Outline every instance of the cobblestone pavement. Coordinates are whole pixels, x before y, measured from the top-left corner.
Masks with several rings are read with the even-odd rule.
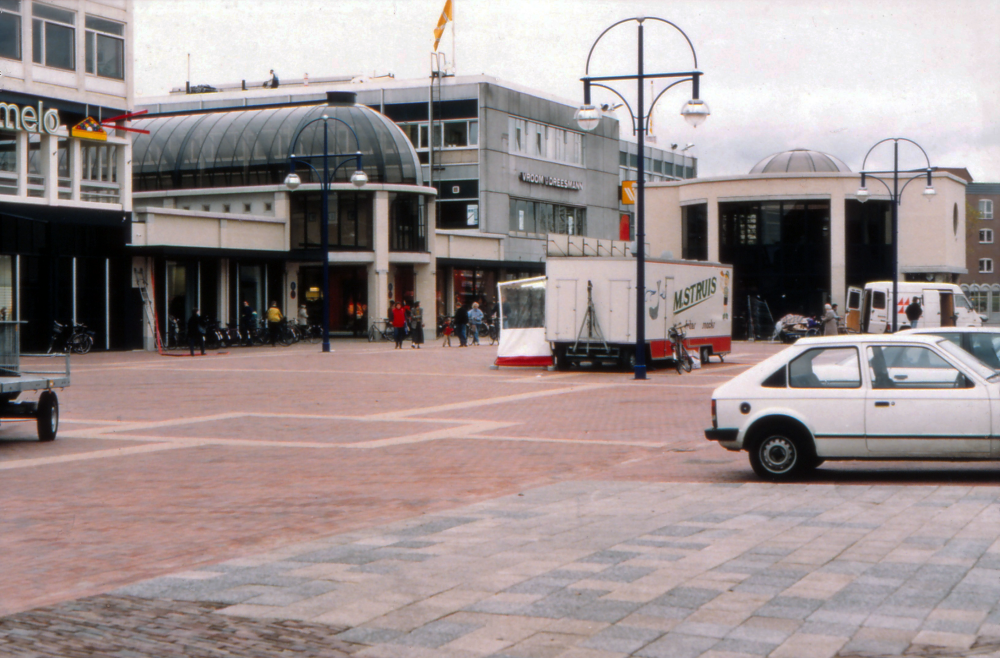
[[[74,360],[74,385],[61,394],[63,425],[55,443],[38,444],[32,426],[5,423],[0,438],[0,615],[0,655],[168,655],[218,647],[218,655],[281,655],[286,640],[305,655],[582,657],[671,656],[995,655],[1000,634],[1000,496],[993,464],[827,464],[805,484],[777,486],[757,483],[744,456],[728,453],[703,439],[711,389],[778,347],[739,344],[733,358],[685,376],[661,370],[642,383],[621,372],[488,370],[494,353],[489,348],[392,350],[390,345],[344,342],[324,356],[313,346],[243,350],[213,357],[172,359],[145,354],[97,354]],[[183,640],[157,645],[167,634]]]

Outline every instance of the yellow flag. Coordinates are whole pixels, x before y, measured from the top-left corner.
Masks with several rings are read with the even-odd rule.
[[[438,22],[437,26],[434,31],[435,39],[434,46],[434,50],[437,51],[439,43],[444,31],[446,25],[449,20],[453,20],[452,0],[446,0],[444,8]]]

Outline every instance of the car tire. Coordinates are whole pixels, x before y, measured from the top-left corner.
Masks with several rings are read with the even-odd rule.
[[[803,436],[803,432],[787,425],[771,425],[755,433],[757,437],[750,443],[749,460],[753,471],[762,479],[774,482],[793,480],[815,467],[817,463],[808,438]]]
[[[37,429],[39,440],[43,442],[49,442],[54,440],[58,431],[59,417],[59,408],[56,394],[51,391],[47,390],[42,392],[37,403],[36,414]]]

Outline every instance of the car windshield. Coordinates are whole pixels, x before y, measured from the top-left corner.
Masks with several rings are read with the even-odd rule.
[[[970,368],[980,376],[987,379],[994,376],[1000,375],[1000,371],[995,370],[989,367],[972,355],[945,338],[936,342],[939,347],[964,365]]]

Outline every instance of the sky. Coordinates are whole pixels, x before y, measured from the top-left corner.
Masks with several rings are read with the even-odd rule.
[[[617,21],[638,16],[663,18],[679,27],[691,39],[702,75],[701,95],[713,113],[698,129],[690,127],[678,113],[691,94],[690,83],[681,84],[663,95],[653,110],[653,131],[659,147],[694,145],[688,152],[699,159],[699,176],[742,175],[767,155],[793,148],[808,148],[834,154],[858,172],[869,149],[885,138],[906,137],[924,148],[933,167],[966,167],[977,182],[1000,182],[1000,0],[702,0],[686,2],[603,0],[455,0],[455,39],[449,27],[440,45],[458,75],[486,75],[577,103],[582,102],[582,82],[589,49],[602,32]],[[134,0],[135,86],[137,98],[162,95],[185,84],[190,56],[191,84],[219,84],[265,79],[272,68],[282,78],[395,74],[396,79],[427,79],[434,31],[445,0]],[[664,23],[645,21],[645,72],[684,72],[694,67],[691,50],[679,31]],[[598,41],[591,59],[590,75],[635,74],[638,68],[635,21],[614,28]],[[866,169],[892,169],[891,143],[873,149]],[[924,167],[927,161],[915,146],[900,150],[900,169]],[[617,110],[624,138],[633,139],[629,115],[624,107]],[[614,83],[634,108],[635,82]],[[616,101],[612,96],[595,93],[594,102]]]

